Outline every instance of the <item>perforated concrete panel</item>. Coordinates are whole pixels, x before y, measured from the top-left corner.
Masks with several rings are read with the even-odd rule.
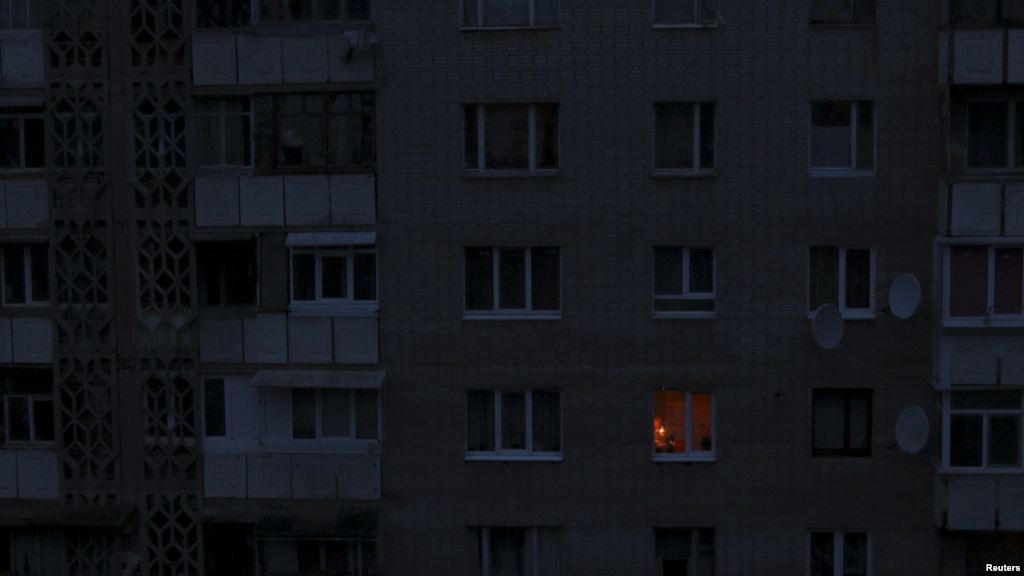
[[[293,364],[298,363],[316,364],[331,363],[332,359],[332,319],[319,317],[290,317],[288,325],[289,362]]]
[[[281,42],[280,37],[238,35],[237,40],[238,66],[238,78],[239,84],[280,84],[282,79]]]
[[[235,34],[226,33],[197,33],[193,38],[193,83],[198,86],[209,85],[232,85],[237,83],[236,48]]]
[[[286,205],[286,220],[288,225],[311,225],[328,224],[331,213],[329,195],[329,176],[316,175],[318,176],[288,176],[284,178]]]
[[[353,317],[349,318],[334,318],[334,359],[335,363],[373,364],[378,362],[378,319],[374,317]]]
[[[238,176],[205,176],[196,178],[194,188],[195,194],[196,226],[235,226],[240,223],[239,192]]]
[[[45,180],[12,180],[5,183],[6,210],[7,228],[37,228],[46,226],[49,222],[49,207],[47,186]]]
[[[243,320],[239,318],[204,318],[199,320],[200,350],[200,361],[206,363],[239,363],[243,361]]]
[[[256,318],[244,318],[244,352],[245,362],[261,364],[266,363],[285,363],[287,359],[287,317],[282,314],[273,314],[269,315],[261,315]]]
[[[327,81],[328,77],[327,52],[327,38],[320,36],[299,36],[285,36],[282,41],[284,64],[283,73],[285,83],[319,83]]]
[[[371,175],[337,175],[330,178],[330,203],[331,223],[336,224],[373,224],[375,220],[375,178]]]
[[[1000,230],[1001,191],[999,183],[958,183],[953,186],[952,195],[951,231],[953,235],[969,236],[988,235],[998,235]]]
[[[11,330],[13,342],[13,362],[18,363],[52,363],[52,333],[51,322],[49,318],[12,318],[11,323]]]
[[[1002,82],[1003,76],[1003,31],[998,28],[988,30],[957,30],[954,35],[954,52],[955,56],[954,69],[954,83],[959,84],[998,84]]]
[[[283,179],[277,175],[268,177],[239,177],[240,208],[241,224],[245,226],[279,226],[284,224]]]
[[[205,454],[204,458],[204,493],[207,498],[245,498],[247,486],[246,471],[246,454]]]

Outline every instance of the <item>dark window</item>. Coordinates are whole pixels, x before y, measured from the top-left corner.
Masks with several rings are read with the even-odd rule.
[[[55,406],[53,400],[53,389],[52,372],[48,370],[13,368],[6,368],[1,371],[0,388],[0,440],[8,442],[53,442],[55,438]]]
[[[810,576],[832,576],[839,574],[846,576],[867,576],[869,563],[868,552],[868,538],[866,533],[856,532],[811,532],[810,537]],[[843,555],[837,556],[836,551],[840,547]]]
[[[672,528],[657,528],[655,532],[655,556],[660,576],[684,576],[695,574],[702,576],[713,576],[715,560],[715,531],[711,528],[688,529]]]
[[[0,108],[0,170],[25,170],[42,169],[45,163],[43,110],[38,108]]]
[[[375,390],[355,390],[355,397],[356,419],[356,438],[361,439],[377,439],[379,435],[379,409],[378,392]]]
[[[354,438],[364,440],[375,440],[379,438],[379,403],[377,390],[370,389],[292,388],[292,410],[293,438],[300,439],[335,438]]]
[[[372,248],[323,247],[297,249],[292,252],[292,301],[331,304],[344,304],[377,301],[376,254]]]
[[[983,246],[971,246],[959,245],[950,247],[949,296],[949,316],[986,316],[988,311],[988,248]]]
[[[467,394],[467,452],[524,453],[558,453],[561,449],[560,394],[556,391],[539,390],[517,391],[469,390]],[[500,431],[497,425],[496,416],[500,416]],[[528,436],[528,427],[533,434]]]
[[[251,101],[247,98],[196,98],[194,102],[195,118],[197,164],[202,167],[247,167],[252,165],[252,126]]]
[[[325,167],[363,169],[372,167],[374,160],[374,101],[372,93],[337,93],[333,94],[296,94],[276,95],[275,102],[277,121],[276,133],[277,143],[277,166],[302,168]]]
[[[657,103],[655,107],[655,168],[661,170],[710,170],[714,168],[715,154],[715,103]]]
[[[968,167],[982,169],[1009,168],[1009,109],[1007,101],[1000,102],[975,102],[970,104],[968,110]]]
[[[510,313],[559,311],[560,307],[560,280],[559,249],[554,247],[537,247],[533,248],[467,248],[465,254],[465,302],[467,311],[489,311]]]
[[[999,13],[997,0],[950,0],[950,15],[951,23],[959,25],[982,26],[995,26]],[[1017,0],[1002,0],[1012,5]]]
[[[206,242],[197,242],[196,249],[198,268],[198,282],[201,306],[241,306],[254,305],[256,301],[257,273],[255,239],[240,241]]]
[[[812,413],[813,431],[813,452],[815,456],[869,456],[871,449],[871,404],[872,392],[868,389],[816,389],[812,391],[813,403]]]
[[[489,170],[505,170],[522,171],[553,170],[558,168],[559,145],[558,136],[558,107],[554,104],[489,104],[485,105],[466,105],[465,110],[465,165],[467,169],[484,171]]]
[[[714,259],[714,251],[708,248],[662,247],[654,247],[654,308],[656,312],[711,312],[715,310]]]
[[[260,0],[260,19],[270,21],[286,21],[293,22],[318,21],[358,21],[369,20],[371,16],[370,0]]]
[[[873,103],[869,101],[820,101],[812,103],[811,151],[811,167],[815,169],[833,169],[869,171],[874,170],[874,127],[875,123]]]
[[[815,311],[824,304],[835,304],[843,313],[871,313],[874,283],[871,249],[859,249],[816,246],[809,249],[809,283],[808,287],[809,311]]]
[[[317,395],[315,389],[299,388],[292,388],[292,410],[293,438],[300,439],[312,439],[317,437]]]
[[[852,24],[864,25],[873,23],[875,19],[875,11],[874,0],[812,0],[812,8],[811,21],[817,23]]]
[[[558,0],[463,0],[463,25],[467,27],[531,27],[550,26],[558,23]]]
[[[204,407],[205,435],[209,437],[226,437],[226,412],[225,383],[223,379],[206,379],[204,383]]]
[[[996,248],[994,256],[995,260],[994,293],[994,313],[999,314],[1024,314],[1024,303],[1021,298],[1024,293],[1024,251],[1020,248]]]
[[[1021,446],[1020,433],[1022,413],[1021,393],[1017,391],[990,391],[986,392],[953,392],[950,399],[949,464],[955,467],[1018,467],[1021,463]]]
[[[34,243],[30,244],[11,243],[0,245],[0,258],[2,265],[0,272],[3,282],[2,301],[3,305],[33,305],[46,304],[49,299],[48,254],[47,245]]]
[[[656,25],[675,25],[714,24],[716,20],[717,0],[654,0],[654,21]]]
[[[251,23],[251,0],[196,0],[196,23],[198,28],[248,27]]]

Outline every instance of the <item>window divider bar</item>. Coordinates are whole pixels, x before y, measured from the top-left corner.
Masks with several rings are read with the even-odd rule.
[[[536,121],[536,105],[530,104],[528,107],[528,166],[531,173],[537,171],[537,144]],[[532,21],[532,8],[533,4],[531,0],[531,23]]]
[[[476,104],[477,124],[477,160],[478,170],[483,173],[486,169],[485,162],[486,156],[485,149],[486,127],[486,109],[484,104]],[[479,0],[481,13],[480,11],[481,26],[483,25],[482,20],[483,0]]]
[[[526,311],[533,311],[532,296],[532,258],[533,248],[524,248],[524,264],[525,268],[524,279],[525,277],[524,286],[525,297],[524,299]]]

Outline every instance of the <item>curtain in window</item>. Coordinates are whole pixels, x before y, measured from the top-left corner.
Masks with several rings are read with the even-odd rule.
[[[692,409],[693,451],[709,451],[713,450],[713,436],[712,432],[713,418],[712,398],[710,394],[699,394],[695,393],[691,395]]]
[[[811,533],[811,545],[810,572],[811,576],[834,576],[834,534],[830,532]]]
[[[954,316],[985,316],[987,312],[988,247],[978,246],[952,246],[950,250],[949,293],[949,315]]]
[[[839,279],[838,266],[838,249],[833,247],[811,247],[810,252],[810,310],[814,311],[824,304],[838,304]]]
[[[485,169],[529,169],[529,107],[525,105],[490,105],[485,107]],[[486,0],[487,2],[500,3],[505,0]]]
[[[501,398],[502,433],[501,440],[501,448],[508,450],[521,450],[526,448],[526,392],[503,392]]]
[[[655,167],[661,169],[694,169],[694,115],[692,103],[663,103],[655,105]]]
[[[471,390],[467,392],[467,451],[491,451],[495,450],[494,441],[494,393],[490,391]]]
[[[522,528],[490,528],[489,532],[490,542],[490,569],[489,576],[524,576],[525,572],[525,552],[526,530]]]

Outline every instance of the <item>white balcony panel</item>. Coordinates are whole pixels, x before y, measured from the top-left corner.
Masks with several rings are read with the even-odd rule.
[[[996,483],[994,479],[986,478],[949,478],[947,486],[947,527],[951,530],[995,530],[996,495]]]
[[[0,317],[0,363],[13,363],[13,358],[12,326],[10,318],[4,318]]]
[[[234,34],[214,33],[197,33],[193,38],[193,68],[194,84],[198,86],[213,85],[233,85],[237,83],[238,76],[237,71],[236,42]]]
[[[351,43],[345,37],[330,37],[329,42],[329,77],[332,82],[372,82],[374,78],[374,54],[373,50],[357,51],[351,50]]]
[[[240,221],[239,192],[238,176],[201,176],[195,178],[195,186],[196,226],[238,226]]]
[[[305,499],[328,500],[337,498],[337,488],[335,475],[336,470],[333,457],[329,455],[291,455],[292,487],[292,498],[297,499]]]
[[[59,498],[58,464],[56,452],[51,451],[27,451],[19,452],[17,457],[18,479],[18,496],[22,499],[55,499]]]
[[[1007,183],[1005,191],[1005,207],[1004,211],[1005,225],[1005,234],[1009,236],[1024,236],[1024,183]]]
[[[278,84],[282,82],[281,38],[276,37],[239,35],[237,39],[238,65],[238,78],[239,84],[248,85],[261,84],[265,85]]]
[[[1001,380],[1002,385],[1015,386],[1024,386],[1024,340],[1020,339],[1014,339],[1005,341],[1005,351],[1001,356],[1001,367],[1002,369]]]
[[[994,236],[1000,234],[1001,206],[1001,191],[999,183],[958,183],[953,186],[951,229],[952,234],[956,236]]]
[[[375,223],[375,178],[371,175],[340,175],[330,177],[330,201],[331,223],[336,224],[352,225],[371,224]]]
[[[246,226],[280,226],[284,224],[283,180],[280,176],[272,176],[268,177],[240,177],[239,182],[240,207],[241,225]]]
[[[1010,29],[1008,32],[1009,47],[1008,52],[1008,82],[1012,84],[1017,84],[1024,83],[1024,30],[1020,29]]]
[[[246,454],[207,454],[203,456],[204,466],[204,493],[206,498],[245,498],[247,485],[246,472]]]
[[[300,225],[317,225],[328,224],[330,216],[329,183],[329,176],[285,176],[286,221],[289,226]]]
[[[952,385],[992,385],[996,383],[997,359],[989,339],[964,337],[949,341],[950,359],[951,368],[950,373],[950,381]]]
[[[45,180],[13,180],[6,182],[5,188],[7,227],[12,229],[21,228],[37,228],[47,226],[49,221],[48,188]]]
[[[247,488],[249,499],[291,499],[291,474],[290,459],[289,455],[273,454],[247,455]]]
[[[290,317],[288,327],[289,363],[321,364],[332,363],[332,319],[327,317]]]
[[[199,320],[200,350],[200,361],[204,363],[238,363],[243,362],[243,320],[239,318],[204,318]]]
[[[320,36],[287,36],[282,39],[283,47],[283,57],[286,64],[283,70],[285,83],[320,83],[328,81],[327,46],[327,38]]]
[[[0,499],[12,499],[17,498],[17,453],[12,451],[0,452]]]
[[[1014,477],[1000,478],[999,489],[999,530],[1024,531],[1024,479]]]
[[[0,40],[2,65],[2,74],[3,86],[9,88],[24,88],[41,87],[44,83],[44,61],[43,42],[41,32],[20,32],[15,35],[5,36]]]
[[[381,470],[380,456],[371,454],[354,454],[337,456],[338,472],[338,498],[342,499],[363,500],[377,500],[381,498]]]
[[[259,364],[287,363],[287,317],[282,314],[268,314],[252,319],[248,318],[244,320],[244,348],[245,362]]]
[[[986,30],[959,30],[955,32],[954,39],[955,49],[954,80],[955,84],[1000,84],[1003,79],[1003,29],[988,29]]]
[[[374,364],[379,361],[378,348],[378,319],[374,317],[341,317],[333,319],[334,325],[334,361],[338,363],[361,364]]]
[[[13,344],[13,362],[18,363],[52,363],[52,328],[50,318],[12,318],[11,323],[11,329]]]

